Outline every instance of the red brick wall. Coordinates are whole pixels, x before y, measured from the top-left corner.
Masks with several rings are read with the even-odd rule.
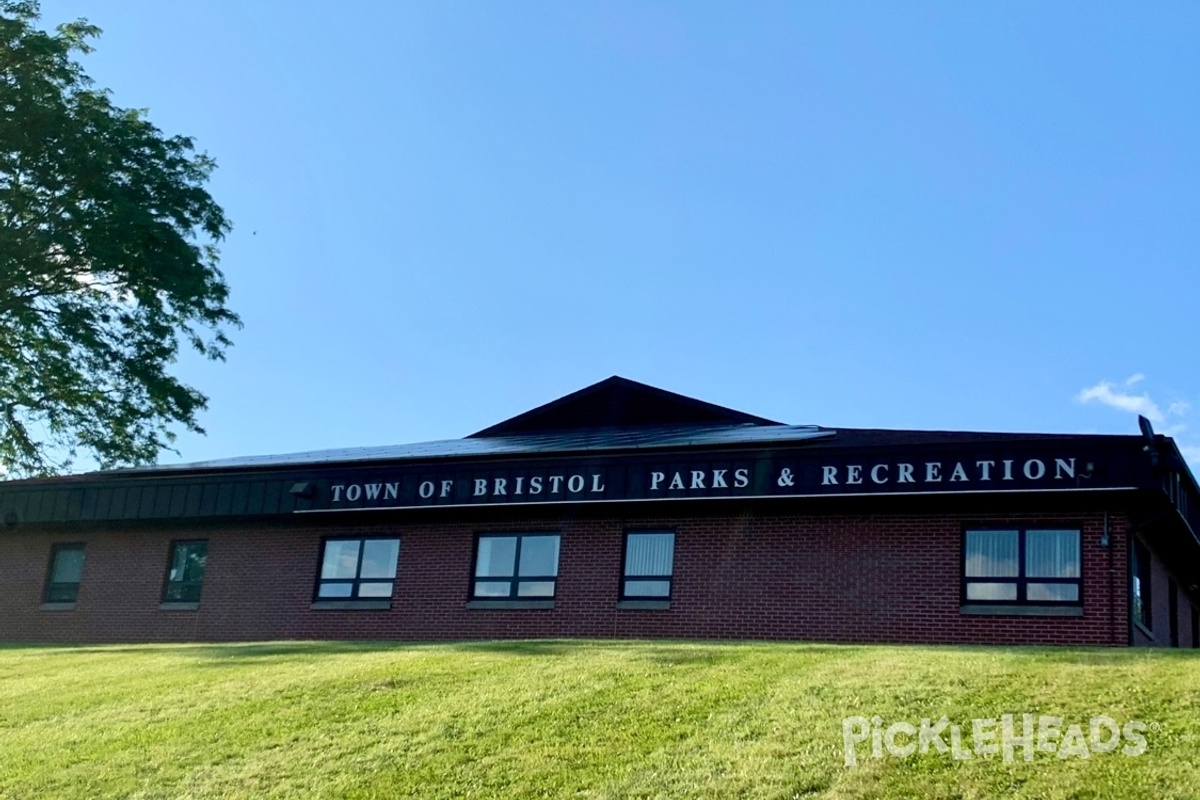
[[[900,514],[765,515],[762,511],[689,518],[615,516],[590,518],[583,513],[545,511],[524,520],[499,523],[431,522],[335,526],[336,520],[183,529],[43,532],[19,530],[0,536],[0,639],[12,641],[113,641],[359,638],[424,640],[517,637],[672,637],[790,639],[853,642],[1127,645],[1126,517],[1110,515],[1111,547],[1101,548],[1102,513],[955,516]],[[965,522],[1082,524],[1084,617],[1015,617],[965,616],[960,613],[961,530]],[[486,610],[466,608],[475,533],[524,530],[562,532],[556,603],[554,610]],[[323,535],[398,534],[402,547],[392,609],[387,611],[310,610]],[[653,528],[677,531],[673,597],[670,611],[620,610],[616,607],[624,530]],[[158,609],[170,539],[208,538],[208,566],[199,610],[183,612]],[[84,575],[75,610],[40,611],[51,542],[55,541],[84,541],[87,545]]]

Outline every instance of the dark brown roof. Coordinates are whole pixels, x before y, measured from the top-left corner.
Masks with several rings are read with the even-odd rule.
[[[468,437],[475,438],[598,428],[622,428],[671,425],[776,425],[780,423],[647,385],[618,376],[613,376],[604,380],[491,426]]]

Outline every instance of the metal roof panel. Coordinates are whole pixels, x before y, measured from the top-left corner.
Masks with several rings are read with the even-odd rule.
[[[111,471],[124,474],[289,466],[358,462],[377,462],[601,451],[800,442],[835,436],[837,432],[813,426],[768,425],[746,424],[731,426],[668,426],[644,428],[589,429],[535,434],[442,440],[400,445],[335,449],[284,454],[239,457],[181,464],[129,468]]]

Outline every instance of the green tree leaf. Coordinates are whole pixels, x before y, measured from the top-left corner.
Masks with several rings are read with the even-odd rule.
[[[174,441],[177,426],[202,433],[195,416],[206,407],[206,396],[168,374],[183,344],[212,359],[221,359],[230,343],[226,331],[241,326],[238,317],[226,307],[228,287],[218,265],[218,245],[232,226],[204,186],[216,164],[185,136],[167,136],[147,120],[145,112],[114,107],[107,91],[95,88],[74,56],[88,52],[100,30],[83,20],[59,26],[53,34],[38,28],[39,8],[35,0],[0,1],[0,468],[12,477],[66,471],[77,453],[88,453],[103,467],[150,463]]]

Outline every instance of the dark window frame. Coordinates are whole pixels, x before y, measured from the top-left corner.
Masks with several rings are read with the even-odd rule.
[[[169,541],[168,556],[163,584],[162,603],[198,603],[202,592],[204,577],[197,581],[171,581],[171,571],[177,547],[181,546],[201,544],[205,544],[205,566],[204,573],[207,573],[207,553],[208,539],[182,539]],[[173,584],[185,587],[194,587],[196,591],[195,598],[173,598],[168,595]]]
[[[1152,558],[1148,547],[1135,538],[1133,545],[1130,573],[1130,613],[1135,623],[1148,630],[1153,630],[1152,599]],[[1137,612],[1140,608],[1141,614],[1140,619]]]
[[[1081,525],[1057,521],[1048,523],[1029,523],[1018,525],[963,525],[960,538],[960,604],[965,605],[1008,606],[1048,606],[1058,608],[1083,607],[1083,589],[1086,573],[1084,565],[1083,531]],[[1028,531],[1070,531],[1076,534],[1079,547],[1079,578],[1046,578],[1026,575],[1026,535]],[[970,532],[1015,532],[1017,536],[1018,545],[1017,552],[1018,575],[1014,576],[967,576],[967,537]],[[1074,585],[1078,588],[1076,600],[1027,600],[1027,588],[1030,583]],[[992,583],[1015,584],[1017,591],[1016,599],[968,599],[968,586],[973,583]]]
[[[43,593],[43,602],[47,604],[66,603],[77,603],[79,589],[82,583],[82,572],[86,565],[86,542],[62,542],[52,544]],[[58,553],[71,550],[77,550],[84,553],[84,566],[81,570],[80,581],[71,583],[52,583]],[[74,586],[74,592],[69,600],[61,597],[51,597],[56,587],[67,587]]]
[[[473,602],[484,601],[547,601],[556,599],[559,566],[556,562],[556,572],[554,576],[531,575],[527,576],[519,574],[522,542],[525,537],[542,537],[553,536],[558,538],[558,556],[561,561],[562,547],[562,535],[560,531],[523,531],[519,532],[499,532],[477,533],[474,538],[472,553],[468,591],[468,600]],[[513,559],[513,576],[477,576],[480,541],[490,538],[517,538]],[[517,593],[521,582],[549,582],[553,584],[553,590],[550,595],[522,596]],[[491,582],[495,583],[508,582],[510,592],[506,595],[476,595],[476,582]]]
[[[624,531],[621,557],[619,593],[619,600],[661,600],[668,601],[672,599],[674,587],[673,579],[675,555],[675,545],[677,541],[677,531],[670,529],[633,529]],[[630,576],[626,574],[628,550],[630,535],[670,534],[672,538],[672,553],[671,574],[663,576]],[[667,595],[632,595],[626,593],[626,584],[630,581],[665,581],[668,585]]]
[[[317,559],[316,578],[313,593],[313,602],[318,603],[332,602],[341,603],[378,603],[382,601],[390,602],[395,594],[396,585],[399,579],[399,564],[402,548],[402,541],[400,535],[381,535],[359,536],[337,535],[322,537]],[[390,578],[363,578],[361,573],[366,541],[395,541],[397,545],[395,575]],[[360,541],[357,558],[354,578],[338,578],[322,579],[322,573],[328,542]],[[393,590],[386,596],[357,596],[361,583],[383,583],[390,582]],[[319,593],[324,584],[351,584],[351,592],[349,596],[323,596]]]

